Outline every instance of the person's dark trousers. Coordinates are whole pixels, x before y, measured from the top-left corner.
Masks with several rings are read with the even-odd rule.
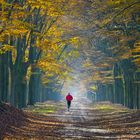
[[[67,102],[68,112],[71,105],[71,101],[67,101]]]

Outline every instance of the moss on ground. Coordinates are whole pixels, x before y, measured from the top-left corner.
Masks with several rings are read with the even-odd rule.
[[[122,106],[121,105],[113,104],[109,103],[111,104],[106,104],[102,103],[104,104],[100,103],[102,104],[96,104],[94,107],[94,109],[102,111],[108,111],[106,112],[111,111],[124,112],[125,112],[129,111],[129,109]]]

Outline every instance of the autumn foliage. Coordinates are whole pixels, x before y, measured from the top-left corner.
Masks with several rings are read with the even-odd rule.
[[[33,104],[37,101],[47,100],[46,94],[42,92],[45,89],[48,93],[57,92],[61,93],[61,91],[65,82],[73,78],[73,72],[80,76],[78,80],[83,81],[88,91],[94,89],[99,95],[98,100],[112,100],[110,101],[123,104],[132,108],[139,108],[140,104],[139,99],[140,98],[139,91],[139,80],[140,76],[139,72],[140,60],[139,54],[140,40],[139,36],[140,4],[139,0],[106,0],[102,1],[68,0],[45,0],[26,0],[1,0],[0,3],[1,7],[0,28],[0,83],[1,81],[0,90],[1,100],[12,103],[14,105],[21,108],[29,104]],[[80,59],[80,62],[75,61]]]

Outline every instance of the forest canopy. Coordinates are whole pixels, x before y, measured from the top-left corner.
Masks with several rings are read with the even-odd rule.
[[[52,94],[55,96],[62,92],[64,84],[68,81],[76,82],[77,80],[84,84],[87,90],[95,91],[97,94],[97,101],[108,100],[113,102],[120,103],[131,108],[140,108],[140,69],[140,39],[139,35],[140,31],[140,0],[57,0],[0,0],[0,82],[0,101],[8,102],[17,107],[21,108],[27,105],[32,105],[38,101],[44,101],[48,99],[47,94]],[[75,80],[74,76],[75,72],[77,76]]]

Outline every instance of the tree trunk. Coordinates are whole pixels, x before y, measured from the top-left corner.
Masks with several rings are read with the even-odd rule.
[[[123,81],[122,77],[123,79],[122,74],[121,68],[119,64],[120,63],[116,63],[114,66],[114,93],[115,97],[114,100],[115,98],[115,103],[125,104],[124,103],[124,92]]]
[[[8,53],[6,53],[0,56],[0,100],[2,100],[4,102],[8,102],[8,93],[9,79],[9,74],[8,59]]]
[[[26,63],[22,63],[18,68],[17,70],[17,66],[15,66],[11,74],[12,84],[11,89],[12,87],[11,92],[11,103],[16,107],[21,108],[25,107],[27,103],[26,104],[27,100],[27,82],[26,77],[28,65],[27,67]]]
[[[128,108],[133,108],[134,102],[134,98],[135,92],[134,88],[135,90],[134,79],[134,75],[135,71],[134,73],[135,68],[134,70],[135,67],[131,62],[130,60],[123,60],[121,63],[122,70],[123,72],[124,88],[125,92],[123,93],[125,93],[125,97],[124,102],[125,106],[130,107]]]
[[[32,74],[30,78],[29,85],[29,94],[28,99],[29,97],[28,102],[29,105],[33,105],[36,103],[34,102],[40,101],[40,78],[41,74],[39,69],[34,67],[32,67],[32,71],[31,69]]]

